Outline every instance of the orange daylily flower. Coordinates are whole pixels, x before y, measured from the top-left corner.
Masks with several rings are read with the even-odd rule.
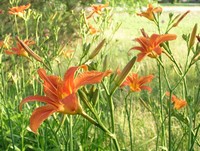
[[[172,95],[172,99],[171,97],[173,104],[174,102],[174,108],[178,110],[179,109],[180,109],[188,104],[187,103],[185,100],[183,100],[178,98],[174,95]],[[165,95],[170,96],[170,93],[168,92],[165,93],[167,94]]]
[[[73,67],[69,68],[66,72],[63,79],[57,76],[51,75],[47,75],[45,70],[41,68],[41,69],[38,70],[39,77],[44,81],[43,85],[45,96],[41,96],[37,95],[33,96],[30,96],[22,100],[19,106],[20,110],[22,110],[22,107],[24,103],[36,101],[41,102],[43,102],[47,104],[43,106],[35,109],[32,114],[30,120],[30,127],[33,132],[36,133],[39,127],[42,123],[45,120],[54,113],[57,112],[64,114],[79,114],[83,113],[83,110],[77,96],[77,91],[80,87],[85,85],[90,84],[100,83],[104,77],[110,74],[110,71],[108,70],[104,72],[92,71],[87,71],[87,66],[85,65],[81,65],[83,66]],[[76,77],[75,76],[76,71],[80,68],[86,69],[82,73],[78,73]]]
[[[0,14],[3,14],[3,10],[0,9]]]
[[[9,55],[15,54],[21,56],[28,57],[28,53],[27,52],[19,42],[17,42],[17,46],[12,48],[11,50],[13,51],[6,50],[5,53]],[[28,45],[31,45],[35,44],[35,42],[31,40],[25,40],[23,41],[26,45],[30,46]]]
[[[10,8],[9,9],[8,13],[11,14],[20,16],[25,13],[23,12],[31,6],[30,2],[29,4],[20,6],[18,6]]]
[[[152,4],[148,4],[148,7],[146,11],[145,12],[137,13],[138,16],[143,16],[152,21],[154,20],[154,13],[161,13],[162,12],[162,8],[160,7],[156,7],[154,8]]]
[[[92,17],[95,13],[97,14],[101,14],[102,9],[108,6],[110,4],[108,3],[100,5],[94,5],[90,6],[92,7],[92,13],[86,18],[88,19]]]
[[[152,75],[141,77],[137,76],[139,75],[135,73],[132,73],[132,75],[127,77],[125,81],[121,84],[121,87],[125,86],[129,86],[131,90],[131,91],[136,92],[140,92],[142,90],[146,90],[150,92],[153,90],[150,87],[143,85],[150,82],[153,80],[154,76]]]
[[[152,58],[156,58],[159,54],[160,56],[162,52],[162,47],[161,49],[160,44],[166,41],[175,40],[177,36],[174,34],[168,34],[162,35],[155,34],[151,35],[151,37],[143,37],[145,36],[138,38],[137,38],[134,40],[140,44],[140,46],[136,46],[130,49],[133,50],[139,50],[140,52],[137,56],[137,61],[139,62],[146,56],[148,56]]]
[[[94,34],[98,32],[99,31],[90,24],[88,25],[89,27],[90,34]]]
[[[0,41],[0,48],[4,46],[4,41]]]

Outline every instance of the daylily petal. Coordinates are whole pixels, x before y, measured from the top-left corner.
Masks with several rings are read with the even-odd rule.
[[[63,99],[61,101],[63,105],[63,109],[60,109],[59,112],[67,114],[76,114],[80,112],[81,107],[78,101],[78,99],[75,93],[73,93],[69,95]]]
[[[140,85],[142,85],[142,84],[151,82],[154,77],[153,75],[149,75],[149,76],[142,77],[139,82]]]
[[[45,105],[47,106],[43,106],[38,108],[34,110],[31,116],[30,121],[30,126],[31,130],[35,133],[37,133],[37,130],[44,120],[45,120],[51,115],[58,110],[56,109],[52,106],[50,105]]]
[[[53,106],[57,107],[57,104],[60,102],[55,102],[55,101],[50,99],[49,97],[36,95],[34,96],[30,96],[24,99],[20,102],[19,109],[22,110],[23,103],[24,104],[28,102],[35,102],[33,101],[41,102],[53,105]]]
[[[79,74],[74,81],[76,89],[78,89],[78,88],[87,84],[92,84],[101,82],[103,78],[111,73],[111,72],[112,71],[108,70],[104,72],[92,71],[90,71]]]
[[[47,76],[46,71],[44,69],[40,68],[39,70],[38,68],[38,73],[40,77],[44,82],[43,87],[44,85],[44,90],[45,94],[53,100],[58,100],[60,96],[59,95],[57,91],[59,86],[60,84],[61,86],[61,81],[59,77],[55,76]]]
[[[76,70],[80,67],[72,67],[70,68],[66,71],[66,72],[64,76],[64,89],[63,87],[64,91],[68,94],[71,94],[74,90],[75,86],[74,85],[74,78]]]
[[[178,37],[174,34],[164,34],[166,35],[162,35],[158,38],[157,43],[160,44],[166,41],[174,40]]]
[[[148,54],[146,53],[139,53],[137,56],[137,62],[139,62]]]
[[[143,90],[146,90],[150,92],[152,91],[152,88],[151,88],[147,86],[143,86],[139,87]]]
[[[162,51],[162,48],[159,46],[158,46],[154,48],[154,52],[155,52],[159,55],[161,55]]]
[[[136,46],[134,47],[132,47],[131,50],[138,50],[142,52],[145,51],[144,47]]]

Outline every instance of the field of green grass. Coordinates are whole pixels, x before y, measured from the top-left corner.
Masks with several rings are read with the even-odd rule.
[[[172,28],[168,34],[173,34],[177,36],[176,40],[159,43],[156,47],[161,47],[165,52],[155,58],[146,56],[141,62],[134,61],[139,51],[130,49],[135,46],[139,46],[139,43],[133,40],[142,36],[140,29],[144,29],[149,36],[153,34],[165,34],[169,18],[169,13],[173,13],[174,17],[179,14],[175,21],[186,12],[166,12],[163,6],[162,14],[153,16],[158,19],[159,24],[144,17],[136,15],[141,10],[125,11],[105,6],[101,13],[95,13],[90,19],[91,9],[82,10],[70,8],[64,3],[42,2],[33,2],[30,7],[26,9],[24,14],[18,15],[8,14],[9,8],[28,4],[17,0],[13,0],[8,3],[2,3],[2,9],[0,6],[0,18],[2,22],[0,26],[0,140],[0,150],[31,151],[58,151],[62,150],[71,151],[152,151],[200,151],[200,136],[199,132],[200,126],[200,83],[199,79],[200,73],[199,57],[200,51],[200,43],[196,37],[200,33],[199,26],[195,32],[195,24],[200,25],[199,12],[192,11],[181,20],[177,27]],[[44,117],[48,111],[40,112],[31,124],[30,118],[35,109],[47,104],[58,106],[57,111],[46,119],[37,129],[38,135],[32,126],[40,119]],[[22,110],[19,109],[20,102],[25,98],[38,95],[50,98],[52,104],[36,101],[24,104]],[[153,74],[153,79],[144,80],[138,79],[124,88],[121,84],[133,73],[137,73],[141,78]],[[70,68],[79,66],[74,75],[64,75]],[[63,111],[59,103],[64,100],[68,109]],[[188,102],[183,107],[176,108],[176,102]],[[16,48],[21,50],[27,54],[12,54]],[[33,45],[26,43],[25,38],[35,41]],[[40,67],[46,70],[47,76],[41,72]],[[151,92],[144,88],[143,84],[151,88]],[[75,93],[77,100],[70,95]],[[168,90],[170,92],[169,96],[165,95]],[[76,109],[77,101],[80,108]],[[85,71],[86,65],[89,71]],[[15,36],[19,37],[18,42]],[[193,37],[194,43],[191,42]]]

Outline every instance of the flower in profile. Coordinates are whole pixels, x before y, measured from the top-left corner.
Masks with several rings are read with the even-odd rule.
[[[95,13],[100,15],[103,8],[107,7],[109,4],[110,3],[108,3],[99,5],[94,5],[90,6],[92,7],[92,11],[91,14],[86,18],[88,19],[92,17]]]
[[[31,6],[30,2],[29,4],[25,5],[18,6],[10,8],[9,9],[8,13],[11,14],[21,16],[24,14],[25,10],[29,8]]]
[[[139,13],[137,13],[138,16],[142,16],[147,18],[148,19],[152,21],[154,21],[155,17],[154,19],[154,14],[157,13],[161,13],[162,12],[162,8],[160,7],[153,7],[153,5],[152,4],[148,4],[148,7],[146,11]]]
[[[146,56],[148,56],[152,58],[156,58],[157,56],[161,55],[162,51],[162,47],[161,49],[160,44],[166,41],[175,40],[177,36],[173,34],[166,34],[162,35],[155,34],[151,35],[151,37],[143,37],[145,36],[137,38],[134,40],[140,44],[140,46],[136,46],[131,48],[131,50],[139,50],[140,52],[137,56],[137,61],[139,62]]]
[[[123,83],[122,82],[121,87],[125,86],[129,86],[131,90],[131,91],[136,92],[140,92],[142,90],[146,90],[150,92],[153,90],[149,87],[143,84],[145,84],[151,82],[153,80],[154,76],[152,75],[141,77],[137,76],[139,75],[135,73],[132,73],[132,75],[127,77]]]
[[[110,72],[109,70],[108,70],[104,72],[92,71],[87,71],[87,66],[85,65],[81,65],[83,66],[70,67],[66,72],[63,79],[57,76],[51,75],[47,75],[45,70],[41,68],[39,69],[38,70],[39,77],[42,79],[43,83],[43,87],[45,96],[41,96],[37,95],[33,96],[30,96],[22,100],[19,106],[20,110],[22,110],[22,107],[24,103],[36,101],[46,103],[44,106],[36,108],[33,112],[30,119],[30,127],[33,132],[36,133],[39,127],[42,123],[45,120],[54,113],[57,112],[64,114],[71,114],[71,115],[84,113],[81,105],[76,94],[78,89],[82,86],[89,84],[100,83],[104,77],[111,73]],[[80,70],[80,68],[84,69],[84,72],[80,73],[81,72],[76,73],[79,68]]]
[[[171,96],[172,101],[174,104],[174,108],[178,110],[178,109],[182,109],[181,108],[186,106],[187,104],[188,103],[184,100],[178,98],[174,95]],[[168,92],[166,92],[166,96],[170,96],[170,93]]]
[[[19,42],[17,42],[17,46],[12,48],[11,47],[11,52],[10,50],[6,50],[5,53],[9,55],[15,54],[21,56],[28,57],[28,53],[27,52]],[[25,40],[23,41],[26,45],[30,46],[28,45],[31,45],[35,44],[35,42],[31,40]]]

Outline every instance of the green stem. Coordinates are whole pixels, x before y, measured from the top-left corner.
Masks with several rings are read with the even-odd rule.
[[[69,121],[70,123],[69,131],[70,135],[70,151],[73,151],[73,118],[71,114],[69,119],[71,120]]]
[[[28,26],[27,21],[28,20],[24,19],[25,23],[26,33],[26,39],[28,39]]]
[[[161,123],[162,135],[161,140],[162,146],[163,146],[167,145],[165,143],[165,126],[163,117],[164,117],[163,111],[163,107],[162,92],[162,87],[161,72],[161,68],[159,67],[161,67],[158,63],[159,76],[158,80],[159,78],[159,98],[161,107],[160,110],[161,121],[162,125]],[[155,150],[158,150],[158,146],[159,145],[156,145],[157,149]],[[157,144],[158,144],[158,136],[157,138]]]
[[[131,144],[131,151],[133,151],[133,144],[132,129],[131,124],[132,110],[132,102],[130,98],[130,105],[128,108],[128,104],[127,99],[130,94],[130,91],[125,98],[125,108],[128,122],[129,130],[130,146]]]
[[[172,140],[171,127],[171,101],[172,93],[170,90],[170,94],[168,104],[168,115],[169,119],[168,124],[168,136],[169,134],[168,139],[169,146],[168,150],[171,151],[172,149],[172,142],[171,138]]]
[[[15,25],[17,33],[17,35],[19,35],[19,31],[18,27],[17,16],[15,14]],[[15,33],[14,35],[16,35]]]

